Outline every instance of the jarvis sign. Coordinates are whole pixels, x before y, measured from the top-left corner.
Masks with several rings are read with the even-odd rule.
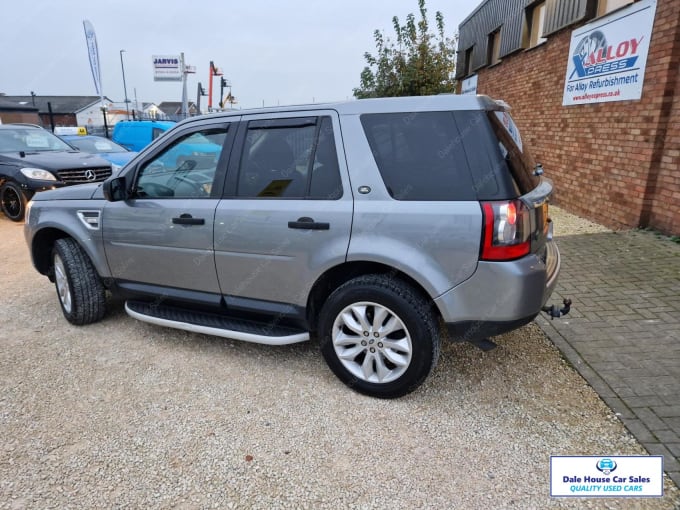
[[[154,81],[182,81],[183,76],[182,73],[182,64],[180,55],[154,55],[152,57],[154,73]]]
[[[643,0],[576,30],[572,34],[563,99],[563,105],[569,105],[626,100],[639,100],[641,97],[646,64],[656,7],[656,0]]]

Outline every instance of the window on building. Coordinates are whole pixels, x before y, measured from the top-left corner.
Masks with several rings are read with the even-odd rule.
[[[464,65],[465,76],[469,76],[472,72],[472,60],[473,48],[475,47],[471,47],[465,50],[465,54]]]
[[[496,64],[500,62],[500,43],[501,39],[500,34],[500,28],[489,35],[488,39],[487,52],[487,64],[492,65]]]
[[[545,13],[545,1],[541,2],[538,2],[527,9],[527,18],[528,34],[527,41],[530,47],[534,47],[548,40],[543,35],[544,31]]]
[[[633,3],[633,0],[598,0],[598,4],[597,15],[602,16],[612,11],[629,4]]]

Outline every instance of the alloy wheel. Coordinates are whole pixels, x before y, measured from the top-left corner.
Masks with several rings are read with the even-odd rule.
[[[412,339],[402,320],[389,308],[373,302],[358,302],[345,307],[336,317],[332,332],[332,341],[335,352],[342,365],[354,376],[364,381],[383,384],[396,380],[406,372],[412,360]]]

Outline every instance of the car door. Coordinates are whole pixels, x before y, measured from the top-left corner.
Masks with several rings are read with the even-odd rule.
[[[228,158],[233,141],[237,118],[227,121],[223,119],[188,125],[170,135],[166,143],[156,149],[135,167],[131,198],[125,201],[107,203],[103,215],[103,232],[106,256],[112,275],[121,287],[162,296],[179,294],[182,299],[219,302],[220,292],[215,269],[213,245],[213,230],[215,209],[222,193]]]
[[[217,207],[215,222],[215,258],[219,282],[228,305],[256,311],[283,310],[267,302],[287,303],[304,307],[311,286],[325,270],[345,260],[349,243],[353,202],[343,154],[337,113],[333,111],[316,111],[293,114],[248,115],[241,124],[229,169],[224,198]]]

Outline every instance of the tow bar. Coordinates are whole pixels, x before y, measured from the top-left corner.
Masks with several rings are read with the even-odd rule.
[[[541,310],[549,315],[551,319],[558,318],[568,314],[570,310],[572,303],[571,299],[565,299],[563,301],[563,308],[557,308],[556,305],[544,306]],[[468,340],[468,342],[484,351],[490,351],[496,348],[497,344],[487,337],[483,339],[473,340]]]
[[[551,318],[551,320],[566,315],[570,312],[570,308],[572,303],[571,299],[563,299],[564,308],[558,308],[554,305],[546,306],[542,307],[542,311],[547,313]]]

